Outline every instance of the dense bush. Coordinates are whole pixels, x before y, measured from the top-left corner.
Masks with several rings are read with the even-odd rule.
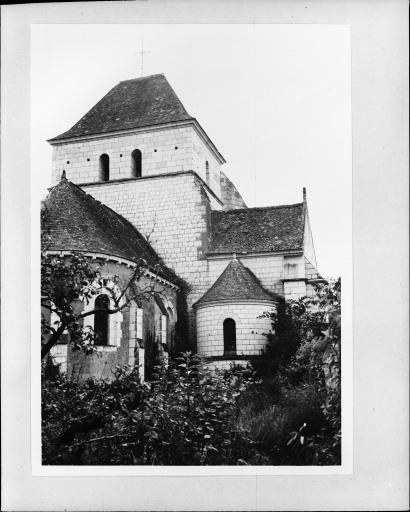
[[[224,372],[211,372],[204,369],[199,359],[188,352],[165,368],[157,366],[152,382],[141,384],[135,371],[118,368],[113,382],[88,380],[84,383],[70,381],[60,374],[49,357],[43,367],[42,421],[43,425],[43,464],[237,465],[242,464],[302,465],[341,464],[340,361],[340,280],[335,283],[321,286],[314,297],[307,297],[282,305],[282,309],[272,317],[275,334],[270,340],[263,361],[255,368],[241,369],[237,368]]]
[[[251,430],[254,440],[262,444],[261,448],[271,459],[273,464],[316,464],[323,465],[341,463],[341,390],[340,386],[341,292],[341,283],[339,279],[332,283],[318,286],[315,295],[284,303],[276,312],[265,314],[271,317],[274,334],[269,338],[266,352],[262,360],[255,365],[256,373],[262,380],[265,392],[261,395],[245,398],[241,418],[243,427]]]
[[[229,373],[212,373],[204,369],[195,357],[186,352],[177,363],[166,369],[158,366],[155,379],[149,383],[140,384],[136,372],[118,369],[116,379],[110,383],[90,381],[82,384],[68,381],[63,375],[43,377],[43,464],[168,464],[172,465],[235,464],[254,464],[267,463],[268,459],[259,454],[249,432],[235,421],[238,414],[238,397],[249,384],[249,379],[240,371]]]

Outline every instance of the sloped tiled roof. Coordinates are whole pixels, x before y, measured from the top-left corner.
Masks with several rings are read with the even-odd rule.
[[[106,133],[166,123],[193,119],[188,113],[163,74],[158,74],[120,82],[113,88],[72,127],[67,131],[49,140],[51,142],[69,138],[95,134]]]
[[[273,207],[251,208],[212,212],[212,235],[209,253],[271,252],[293,250],[301,250],[303,246],[303,240],[306,210],[305,203],[297,203],[297,204]]]
[[[259,281],[253,273],[238,260],[233,259],[225,269],[224,271],[212,286],[195,305],[196,306],[211,302],[220,301],[254,300],[273,301],[278,295],[269,292],[263,288]]]
[[[147,241],[130,222],[86,193],[80,188],[63,177],[58,184],[52,188],[43,204],[41,224],[41,242],[43,250],[56,251],[76,251],[87,252],[122,258],[135,262],[142,258],[151,269],[156,269],[164,277],[175,282],[174,275],[171,270],[166,268],[157,254]]]

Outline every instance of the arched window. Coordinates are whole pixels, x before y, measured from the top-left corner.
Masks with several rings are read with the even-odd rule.
[[[205,164],[206,170],[206,183],[209,187],[210,183],[210,178],[209,163],[210,162],[206,161],[206,166]]]
[[[230,355],[236,353],[236,328],[235,321],[230,318],[226,318],[223,323],[224,347],[224,355]]]
[[[100,164],[99,173],[99,177],[100,181],[109,181],[109,156],[106,154],[102,154],[99,159],[99,166]]]
[[[142,154],[140,150],[136,149],[132,152],[131,157],[131,175],[134,177],[141,177],[142,175]]]
[[[175,335],[175,320],[173,311],[169,306],[167,309],[167,341],[169,352],[173,350],[174,349]]]
[[[106,294],[101,294],[96,298],[95,302],[94,325],[94,345],[108,345],[109,337],[109,314],[108,314],[110,302],[109,298]]]

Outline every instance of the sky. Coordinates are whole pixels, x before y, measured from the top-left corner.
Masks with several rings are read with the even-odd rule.
[[[46,141],[71,127],[118,82],[141,76],[141,41],[144,41],[144,76],[163,72],[191,116],[196,117],[227,162],[221,168],[235,184],[249,207],[297,203],[302,201],[302,188],[306,186],[309,213],[319,270],[326,277],[338,277],[347,254],[342,248],[350,246],[351,230],[350,224],[352,185],[350,66],[350,39],[348,27],[343,25],[274,25],[270,24],[122,25],[51,25],[31,25],[31,181],[34,200],[42,199],[51,183],[51,147]]]

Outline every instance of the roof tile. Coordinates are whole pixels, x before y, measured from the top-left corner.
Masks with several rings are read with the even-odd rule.
[[[277,294],[268,292],[260,283],[254,274],[237,259],[233,259],[228,265],[220,276],[210,288],[195,305],[205,304],[205,303],[221,301],[254,300],[273,301],[278,297]]]
[[[226,211],[212,211],[212,238],[209,253],[271,252],[293,250],[301,250],[303,246],[303,239],[306,210],[305,203],[296,203],[298,204],[272,207],[238,209]]]
[[[158,74],[129,80],[122,81],[113,88],[72,127],[67,131],[49,140],[50,143],[64,139],[131,129],[173,122],[193,119],[188,113],[163,74]]]
[[[86,193],[79,187],[63,177],[58,184],[52,188],[43,204],[41,224],[42,250],[91,252],[121,258],[136,262],[141,259],[145,260],[150,268],[158,270],[166,278],[175,281],[173,272],[165,267],[162,261],[147,241],[130,222]]]

